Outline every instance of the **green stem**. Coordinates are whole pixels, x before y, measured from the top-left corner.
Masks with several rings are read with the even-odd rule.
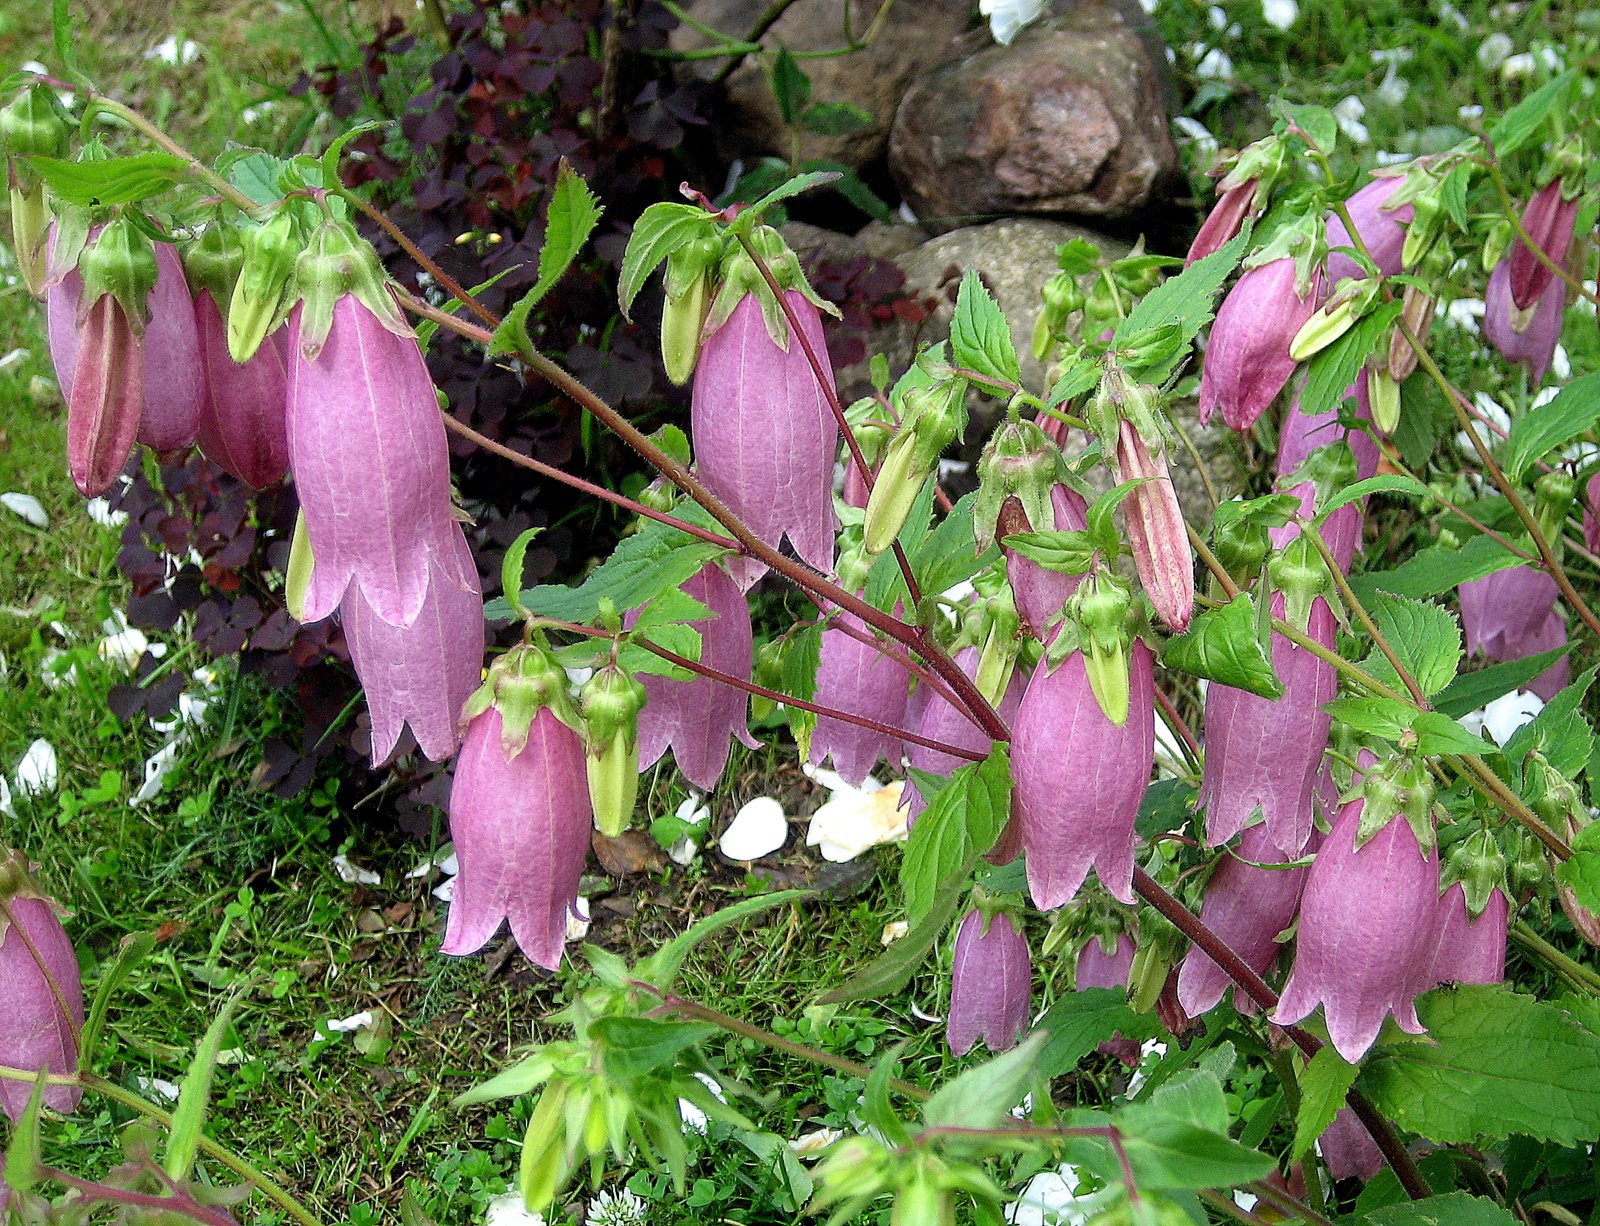
[[[1510,935],[1558,972],[1591,995],[1600,996],[1600,974],[1576,961],[1543,939],[1526,922],[1520,921],[1512,926]]]

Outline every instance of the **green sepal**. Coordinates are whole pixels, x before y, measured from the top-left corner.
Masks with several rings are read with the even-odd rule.
[[[192,291],[207,290],[220,310],[225,313],[230,305],[245,262],[244,239],[238,228],[225,220],[219,219],[207,225],[199,237],[187,245],[182,253],[185,273]]]
[[[298,224],[290,209],[281,209],[264,224],[241,235],[244,260],[226,309],[228,349],[235,363],[244,364],[252,358],[267,335],[284,322],[294,301],[296,261],[304,245]]]
[[[902,430],[889,444],[885,457],[876,475],[873,489],[865,509],[862,529],[864,550],[875,557],[890,547],[896,539],[931,471],[916,466],[916,438],[910,431]]]
[[[1382,283],[1374,278],[1346,278],[1328,303],[1319,308],[1299,329],[1289,344],[1289,355],[1295,362],[1304,362],[1340,339],[1363,318],[1377,301]]]
[[[720,281],[705,325],[707,333],[714,332],[723,325],[743,298],[751,293],[758,298],[769,335],[781,350],[788,352],[789,340],[787,318],[761,271],[741,245],[728,247],[720,268]],[[758,224],[749,233],[749,242],[783,292],[798,291],[818,310],[837,317],[841,314],[836,306],[819,295],[810,284],[793,252],[776,229]]]
[[[1130,708],[1129,650],[1131,639],[1129,626],[1132,603],[1131,591],[1125,583],[1106,572],[1099,572],[1080,587],[1069,604],[1069,614],[1081,629],[1080,643],[1084,652],[1086,673],[1098,704],[1106,718],[1119,728],[1126,723]]]
[[[661,329],[661,349],[667,374],[675,385],[684,386],[692,376],[710,306],[714,270],[720,260],[724,242],[720,235],[707,235],[679,247],[667,256],[664,280],[665,300]]]
[[[298,333],[302,353],[306,360],[315,361],[330,329],[334,307],[346,294],[353,294],[389,331],[402,336],[413,335],[388,285],[388,277],[371,245],[347,222],[328,219],[318,226],[295,263],[295,285],[303,303]]]
[[[41,184],[25,187],[15,180],[9,192],[10,202],[13,248],[24,285],[33,297],[42,299],[46,290],[51,213],[48,193]]]
[[[285,604],[288,612],[298,622],[305,622],[305,598],[314,567],[314,556],[305,514],[303,508],[297,510],[285,579]]]
[[[1510,897],[1507,881],[1507,861],[1492,831],[1484,827],[1457,845],[1441,866],[1441,891],[1458,881],[1462,884],[1464,897],[1470,916],[1476,918],[1482,913],[1496,887]]]
[[[984,626],[978,663],[974,675],[974,683],[986,701],[993,707],[998,708],[1007,690],[1016,667],[1020,642],[1020,619],[1011,590],[1008,584],[980,605]]]
[[[1307,536],[1300,534],[1288,543],[1269,563],[1268,572],[1273,587],[1283,593],[1285,606],[1284,620],[1301,634],[1308,633],[1310,612],[1314,601],[1318,596],[1328,597],[1333,591],[1332,577],[1321,555]]]
[[[1401,410],[1400,384],[1390,375],[1386,365],[1368,369],[1366,377],[1372,420],[1377,429],[1385,435],[1392,435],[1399,426]]]
[[[1054,528],[1052,493],[1065,467],[1058,447],[1035,422],[1011,419],[993,434],[977,464],[979,487],[973,513],[974,540],[980,553],[993,546],[1001,508],[1007,497],[1017,498],[1028,521],[1029,529],[1046,532]]]
[[[149,318],[147,300],[159,274],[152,243],[127,216],[121,216],[108,223],[82,253],[77,264],[84,283],[80,310],[84,311],[103,295],[111,295],[121,306],[135,334],[142,335]]]
[[[1398,757],[1366,771],[1362,782],[1363,808],[1354,843],[1354,850],[1358,850],[1398,816],[1409,821],[1424,856],[1428,854],[1435,842],[1435,832],[1431,812],[1435,790],[1424,761]]]
[[[500,712],[502,720],[501,750],[508,761],[521,753],[526,746],[532,724],[541,710],[548,707],[561,722],[582,734],[584,725],[569,695],[566,672],[543,642],[523,644],[513,648],[494,661],[483,684],[466,700],[461,715],[463,722],[469,722],[492,706]]]

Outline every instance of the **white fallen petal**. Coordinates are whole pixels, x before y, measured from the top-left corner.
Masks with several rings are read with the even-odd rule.
[[[1286,31],[1294,25],[1299,15],[1297,0],[1262,0],[1263,17],[1268,24],[1279,30]]]
[[[96,650],[101,659],[112,666],[128,671],[134,668],[150,646],[147,636],[137,628],[129,627],[108,634],[97,643]]]
[[[341,1019],[327,1019],[324,1024],[329,1031],[335,1033],[351,1033],[362,1029],[371,1027],[374,1021],[374,1016],[371,1011],[363,1011]]]
[[[1106,1192],[1079,1195],[1080,1180],[1072,1166],[1064,1165],[1053,1171],[1042,1172],[1032,1177],[1013,1204],[1008,1207],[1006,1221],[1016,1226],[1082,1226],[1099,1213],[1101,1201],[1106,1200]]]
[[[845,1134],[841,1129],[824,1127],[787,1142],[790,1150],[800,1158],[813,1158],[819,1156],[828,1147]]]
[[[587,898],[579,895],[574,902],[573,908],[567,912],[564,936],[566,941],[582,940],[590,929],[591,912]]]
[[[668,851],[668,856],[674,863],[685,867],[692,862],[699,849],[699,843],[695,840],[686,836],[676,841]]]
[[[0,775],[0,813],[9,816],[15,816],[9,784],[3,775]]]
[[[431,895],[439,901],[448,903],[452,901],[457,880],[457,876],[450,876],[443,881],[431,891]]]
[[[460,871],[456,855],[451,844],[446,844],[432,857],[423,861],[404,875],[407,880],[415,880],[429,876],[434,869],[438,869],[448,876],[454,876]]]
[[[1485,313],[1485,302],[1480,298],[1461,298],[1448,303],[1443,313],[1443,318],[1452,326],[1475,335],[1480,332],[1480,322]]]
[[[58,783],[58,762],[55,748],[46,740],[42,738],[35,740],[29,747],[15,769],[14,776],[19,794],[26,796],[32,796],[56,791]]]
[[[0,504],[33,526],[42,529],[49,528],[49,518],[39,500],[32,495],[16,492],[7,492],[0,495]]]
[[[1219,48],[1210,48],[1204,52],[1194,70],[1197,78],[1204,80],[1224,80],[1232,78],[1234,74],[1234,65],[1229,56]]]
[[[709,818],[711,811],[710,806],[704,802],[704,796],[698,793],[692,792],[678,805],[674,815],[679,819],[692,825],[701,825]]]
[[[979,10],[981,15],[988,18],[993,38],[1001,45],[1009,45],[1021,29],[1036,19],[1044,9],[1045,0],[979,0]]]
[[[85,510],[89,518],[95,523],[105,527],[119,527],[127,522],[128,516],[126,512],[112,509],[108,500],[102,496],[86,500]]]
[[[903,919],[885,924],[880,937],[880,944],[886,947],[907,935],[909,928],[909,923]]]
[[[136,1074],[134,1079],[136,1087],[141,1093],[165,1099],[169,1101],[176,1101],[180,1095],[180,1090],[179,1086],[170,1081],[159,1078],[151,1078]]]
[[[149,801],[161,793],[165,779],[176,763],[180,744],[175,738],[170,740],[154,755],[147,759],[144,765],[144,778],[140,787],[129,800],[130,807],[136,807]]]
[[[1482,717],[1482,727],[1497,744],[1504,746],[1519,728],[1530,722],[1544,707],[1544,700],[1532,692],[1514,691],[1490,702],[1484,709]]]
[[[758,797],[743,805],[719,840],[719,849],[726,858],[737,861],[752,861],[777,851],[788,839],[788,823],[781,804],[771,797]]]
[[[1487,70],[1492,70],[1504,64],[1513,52],[1514,45],[1510,36],[1502,31],[1494,31],[1486,36],[1479,42],[1476,55],[1481,66]]]
[[[376,885],[381,883],[382,878],[379,873],[357,866],[343,854],[333,856],[332,863],[336,873],[344,883]]]
[[[678,1098],[678,1108],[684,1132],[700,1135],[706,1135],[708,1124],[708,1118],[705,1113],[700,1107],[686,1099]]]
[[[875,790],[840,789],[810,817],[806,845],[817,846],[824,859],[836,863],[852,860],[870,848],[885,843],[904,841],[908,835],[904,811],[899,808],[904,781],[896,781]]]
[[[923,1010],[918,1004],[912,1002],[911,1007],[911,1011],[914,1016],[921,1020],[932,1024],[936,1024],[940,1023],[944,1020],[942,1016]]]
[[[64,669],[57,667],[57,662],[66,657],[67,653],[57,648],[51,647],[45,649],[40,659],[39,669],[40,677],[45,686],[52,691],[76,685],[78,681],[75,662]]]

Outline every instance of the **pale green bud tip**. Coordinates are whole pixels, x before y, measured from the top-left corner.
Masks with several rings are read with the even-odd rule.
[[[314,558],[304,510],[300,508],[297,512],[292,538],[285,584],[285,604],[290,615],[297,621],[305,621],[305,599],[314,566]]]
[[[916,465],[916,437],[903,430],[889,446],[885,459],[876,476],[874,487],[866,508],[863,524],[863,547],[868,555],[876,556],[889,548],[898,536],[930,470]]]
[[[277,327],[287,315],[292,298],[297,259],[300,253],[301,242],[294,219],[287,210],[282,210],[266,223],[242,236],[243,254],[242,265],[226,310],[227,338],[230,355],[236,363],[244,364],[252,358],[267,335]]]
[[[13,102],[0,111],[0,147],[8,155],[63,157],[68,152],[71,126],[52,89],[40,82],[24,89]]]
[[[580,692],[580,707],[591,738],[591,752],[597,752],[620,735],[630,744],[636,739],[637,717],[647,701],[645,687],[618,665],[608,664],[593,673]]]
[[[1386,435],[1392,435],[1398,426],[1401,412],[1400,386],[1386,369],[1372,369],[1368,374],[1367,384],[1372,420],[1379,430]]]
[[[637,739],[628,730],[619,728],[612,736],[603,742],[592,735],[586,760],[587,777],[596,828],[607,837],[617,837],[629,825],[636,805],[639,783]]]
[[[156,282],[158,269],[151,241],[141,233],[126,218],[119,218],[106,225],[96,239],[86,247],[79,259],[78,268],[84,280],[84,302],[89,303],[107,293],[118,301],[135,330],[141,332],[148,319],[147,299]]]

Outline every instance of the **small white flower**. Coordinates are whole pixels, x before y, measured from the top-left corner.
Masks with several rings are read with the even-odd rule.
[[[718,842],[719,849],[726,858],[737,861],[753,861],[780,849],[788,839],[788,823],[781,804],[771,797],[758,797],[742,806]]]
[[[1571,375],[1570,359],[1563,345],[1558,343],[1553,352],[1551,361],[1550,372],[1555,378],[1564,382],[1570,379]]]
[[[1464,123],[1480,119],[1484,113],[1484,107],[1480,104],[1467,104],[1458,108],[1458,116]]]
[[[1454,5],[1447,2],[1441,2],[1438,6],[1438,11],[1441,22],[1448,22],[1454,25],[1459,29],[1464,30],[1469,28],[1470,23],[1467,17]]]
[[[1195,69],[1195,76],[1203,80],[1222,80],[1231,79],[1234,74],[1234,66],[1229,56],[1221,48],[1212,48],[1205,50]]]
[[[1370,139],[1369,130],[1361,121],[1366,111],[1365,105],[1360,98],[1354,95],[1348,95],[1331,109],[1341,131],[1355,144],[1367,144]]]
[[[1511,37],[1502,31],[1495,31],[1486,36],[1480,43],[1477,50],[1477,58],[1480,66],[1487,71],[1491,71],[1504,65],[1513,52],[1514,46]]]
[[[7,492],[0,495],[0,504],[33,526],[42,529],[49,528],[49,518],[39,500],[32,495],[16,492]]]
[[[337,875],[341,881],[351,884],[378,885],[382,880],[380,873],[357,866],[346,855],[340,854],[332,857],[332,864]]]
[[[47,740],[40,738],[32,742],[17,766],[14,775],[19,795],[34,796],[56,791],[58,784],[58,762],[55,749]]]
[[[1158,1064],[1166,1056],[1168,1049],[1166,1044],[1158,1040],[1147,1040],[1142,1045],[1140,1051],[1141,1063],[1130,1078],[1125,1093],[1128,1099],[1134,1098],[1146,1079],[1145,1066]]]
[[[1219,5],[1211,5],[1207,10],[1207,20],[1212,30],[1220,32],[1226,30],[1228,23],[1227,13]]]
[[[1508,57],[1500,65],[1500,70],[1503,77],[1508,80],[1533,75],[1539,64],[1538,58],[1531,53],[1520,53]]]
[[[817,847],[824,859],[837,864],[852,860],[870,848],[881,844],[904,841],[908,836],[905,814],[900,805],[904,784],[902,780],[872,790],[844,788],[834,791],[828,800],[813,813],[809,821],[806,844]]]
[[[999,45],[1009,45],[1021,29],[1036,19],[1044,9],[1045,0],[979,0],[979,14],[988,18],[993,38]]]
[[[1140,6],[1147,15],[1154,14],[1159,5],[1160,0],[1139,0]]]
[[[1196,158],[1203,164],[1208,164],[1214,160],[1219,147],[1218,139],[1199,121],[1187,116],[1177,116],[1172,121],[1173,126],[1194,145]]]
[[[1380,150],[1375,152],[1374,159],[1377,165],[1384,166],[1397,165],[1414,160],[1413,154],[1393,151]]]
[[[374,1016],[371,1011],[362,1011],[341,1019],[327,1019],[324,1024],[327,1030],[334,1033],[351,1033],[373,1026]]]
[[[1281,31],[1286,31],[1292,27],[1298,19],[1299,11],[1296,0],[1262,0],[1263,17],[1268,24]]]
[[[491,1200],[487,1206],[484,1226],[547,1226],[542,1214],[528,1212],[522,1194],[519,1190],[512,1190]]]
[[[1073,1167],[1063,1165],[1054,1171],[1042,1172],[1034,1176],[1023,1189],[1017,1200],[1007,1209],[1006,1220],[1014,1226],[1083,1226],[1098,1214],[1110,1198],[1109,1194],[1120,1195],[1120,1189],[1111,1189],[1088,1195],[1079,1195],[1080,1180]]]
[[[1475,335],[1480,333],[1480,322],[1485,313],[1485,304],[1482,299],[1472,298],[1462,298],[1451,302],[1444,308],[1443,317],[1451,326]]]
[[[190,64],[199,58],[201,48],[194,40],[185,38],[180,44],[175,36],[170,36],[146,52],[143,58],[172,66],[182,66]]]
[[[647,1205],[641,1198],[627,1189],[603,1191],[590,1200],[585,1219],[586,1226],[642,1226],[647,1217]]]
[[[136,807],[146,803],[157,796],[163,790],[165,779],[176,763],[180,746],[179,738],[170,740],[144,763],[144,776],[140,787],[129,800],[129,807]]]
[[[455,876],[459,871],[459,865],[452,844],[447,844],[432,857],[423,861],[405,874],[406,880],[416,880],[430,876],[433,870],[437,868],[447,876]]]

